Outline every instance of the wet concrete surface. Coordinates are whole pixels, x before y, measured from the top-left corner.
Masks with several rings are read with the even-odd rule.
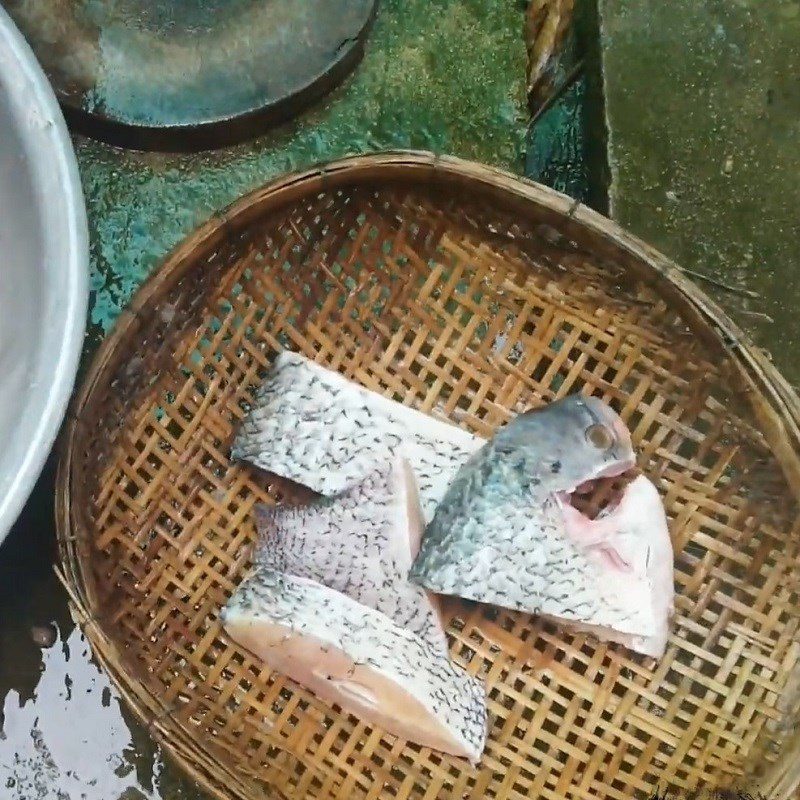
[[[278,174],[349,154],[381,149],[414,148],[453,153],[521,171],[527,115],[524,96],[525,50],[522,34],[522,5],[481,0],[383,0],[362,64],[344,85],[302,118],[244,146],[186,157],[126,152],[81,138],[76,144],[90,222],[92,256],[90,329],[85,350],[84,366],[100,339],[166,252],[213,212]],[[0,800],[200,800],[206,796],[184,778],[127,712],[112,686],[92,662],[88,646],[69,617],[65,594],[54,575],[55,536],[53,520],[54,462],[49,464],[19,521],[0,553]],[[43,648],[33,640],[45,641],[55,632],[54,645]]]
[[[52,568],[55,546],[53,526],[53,489],[55,465],[51,458],[24,513],[0,551],[0,799],[5,800],[204,800],[205,796],[176,769],[129,714],[108,679],[92,661],[88,643],[70,618],[63,590]]]
[[[799,0],[676,0],[667,4],[643,0],[600,0],[601,37],[611,173],[610,199],[612,216],[680,264],[734,288],[730,291],[710,284],[701,284],[771,355],[788,380],[800,386],[800,17]]]
[[[186,156],[126,152],[88,140],[78,141],[77,150],[89,214],[92,252],[92,323],[106,332],[134,292],[168,250],[215,211],[280,174],[348,155],[385,149],[419,149],[450,153],[521,171],[528,117],[524,94],[526,55],[522,34],[523,14],[515,4],[480,0],[382,0],[363,61],[350,79],[309,113],[251,143],[222,151]]]

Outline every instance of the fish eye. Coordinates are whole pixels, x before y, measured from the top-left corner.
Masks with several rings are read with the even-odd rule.
[[[610,430],[605,425],[597,423],[590,426],[585,430],[585,439],[595,448],[604,450],[610,448],[614,441],[614,437]]]

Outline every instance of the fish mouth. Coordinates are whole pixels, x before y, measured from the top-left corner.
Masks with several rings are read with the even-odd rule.
[[[565,491],[556,494],[556,503],[561,514],[565,533],[579,548],[594,552],[606,569],[618,574],[630,573],[633,567],[620,552],[614,543],[624,525],[629,496],[636,477],[640,474],[631,463],[625,462],[605,470],[600,474],[578,484],[571,492]]]
[[[640,473],[636,468],[635,455],[620,459],[605,467],[569,488],[556,492],[556,500],[562,511],[568,506],[572,514],[578,513],[588,524],[601,517],[606,518],[617,512],[625,497],[628,487]]]

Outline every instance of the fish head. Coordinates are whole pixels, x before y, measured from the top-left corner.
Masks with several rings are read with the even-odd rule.
[[[542,408],[526,411],[519,415],[496,435],[495,442],[499,452],[513,453],[535,468],[542,489],[552,492],[571,492],[599,478],[618,476],[635,466],[635,455],[629,431],[617,413],[598,398],[571,395]]]

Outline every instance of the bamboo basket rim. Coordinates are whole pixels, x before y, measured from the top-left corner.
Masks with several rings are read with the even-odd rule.
[[[173,728],[182,728],[181,739],[171,738],[161,720],[171,715],[169,709],[123,669],[115,644],[91,613],[92,601],[75,533],[70,493],[76,432],[82,423],[81,414],[97,385],[117,363],[118,350],[152,301],[167,292],[194,267],[196,256],[226,242],[255,219],[301,198],[347,186],[383,181],[446,185],[469,185],[490,196],[537,207],[580,226],[606,244],[621,251],[637,262],[645,280],[654,281],[676,306],[701,329],[708,343],[724,352],[739,371],[754,412],[783,467],[789,488],[800,497],[800,397],[768,357],[712,298],[708,297],[673,261],[613,221],[568,196],[509,171],[452,156],[423,151],[395,150],[372,154],[350,156],[279,177],[250,192],[215,214],[175,246],[140,288],[95,353],[71,403],[61,439],[56,489],[56,520],[60,562],[54,568],[68,595],[71,613],[89,639],[93,652],[140,722],[173,759],[206,790],[221,800],[228,800],[229,795],[212,784],[194,763],[204,764],[218,772],[223,765],[207,756],[190,731],[173,717]],[[790,798],[800,786],[800,730],[796,730],[776,763],[760,781],[774,800]],[[235,772],[225,767],[225,782],[233,786],[239,782]],[[800,674],[793,688],[800,698]]]

